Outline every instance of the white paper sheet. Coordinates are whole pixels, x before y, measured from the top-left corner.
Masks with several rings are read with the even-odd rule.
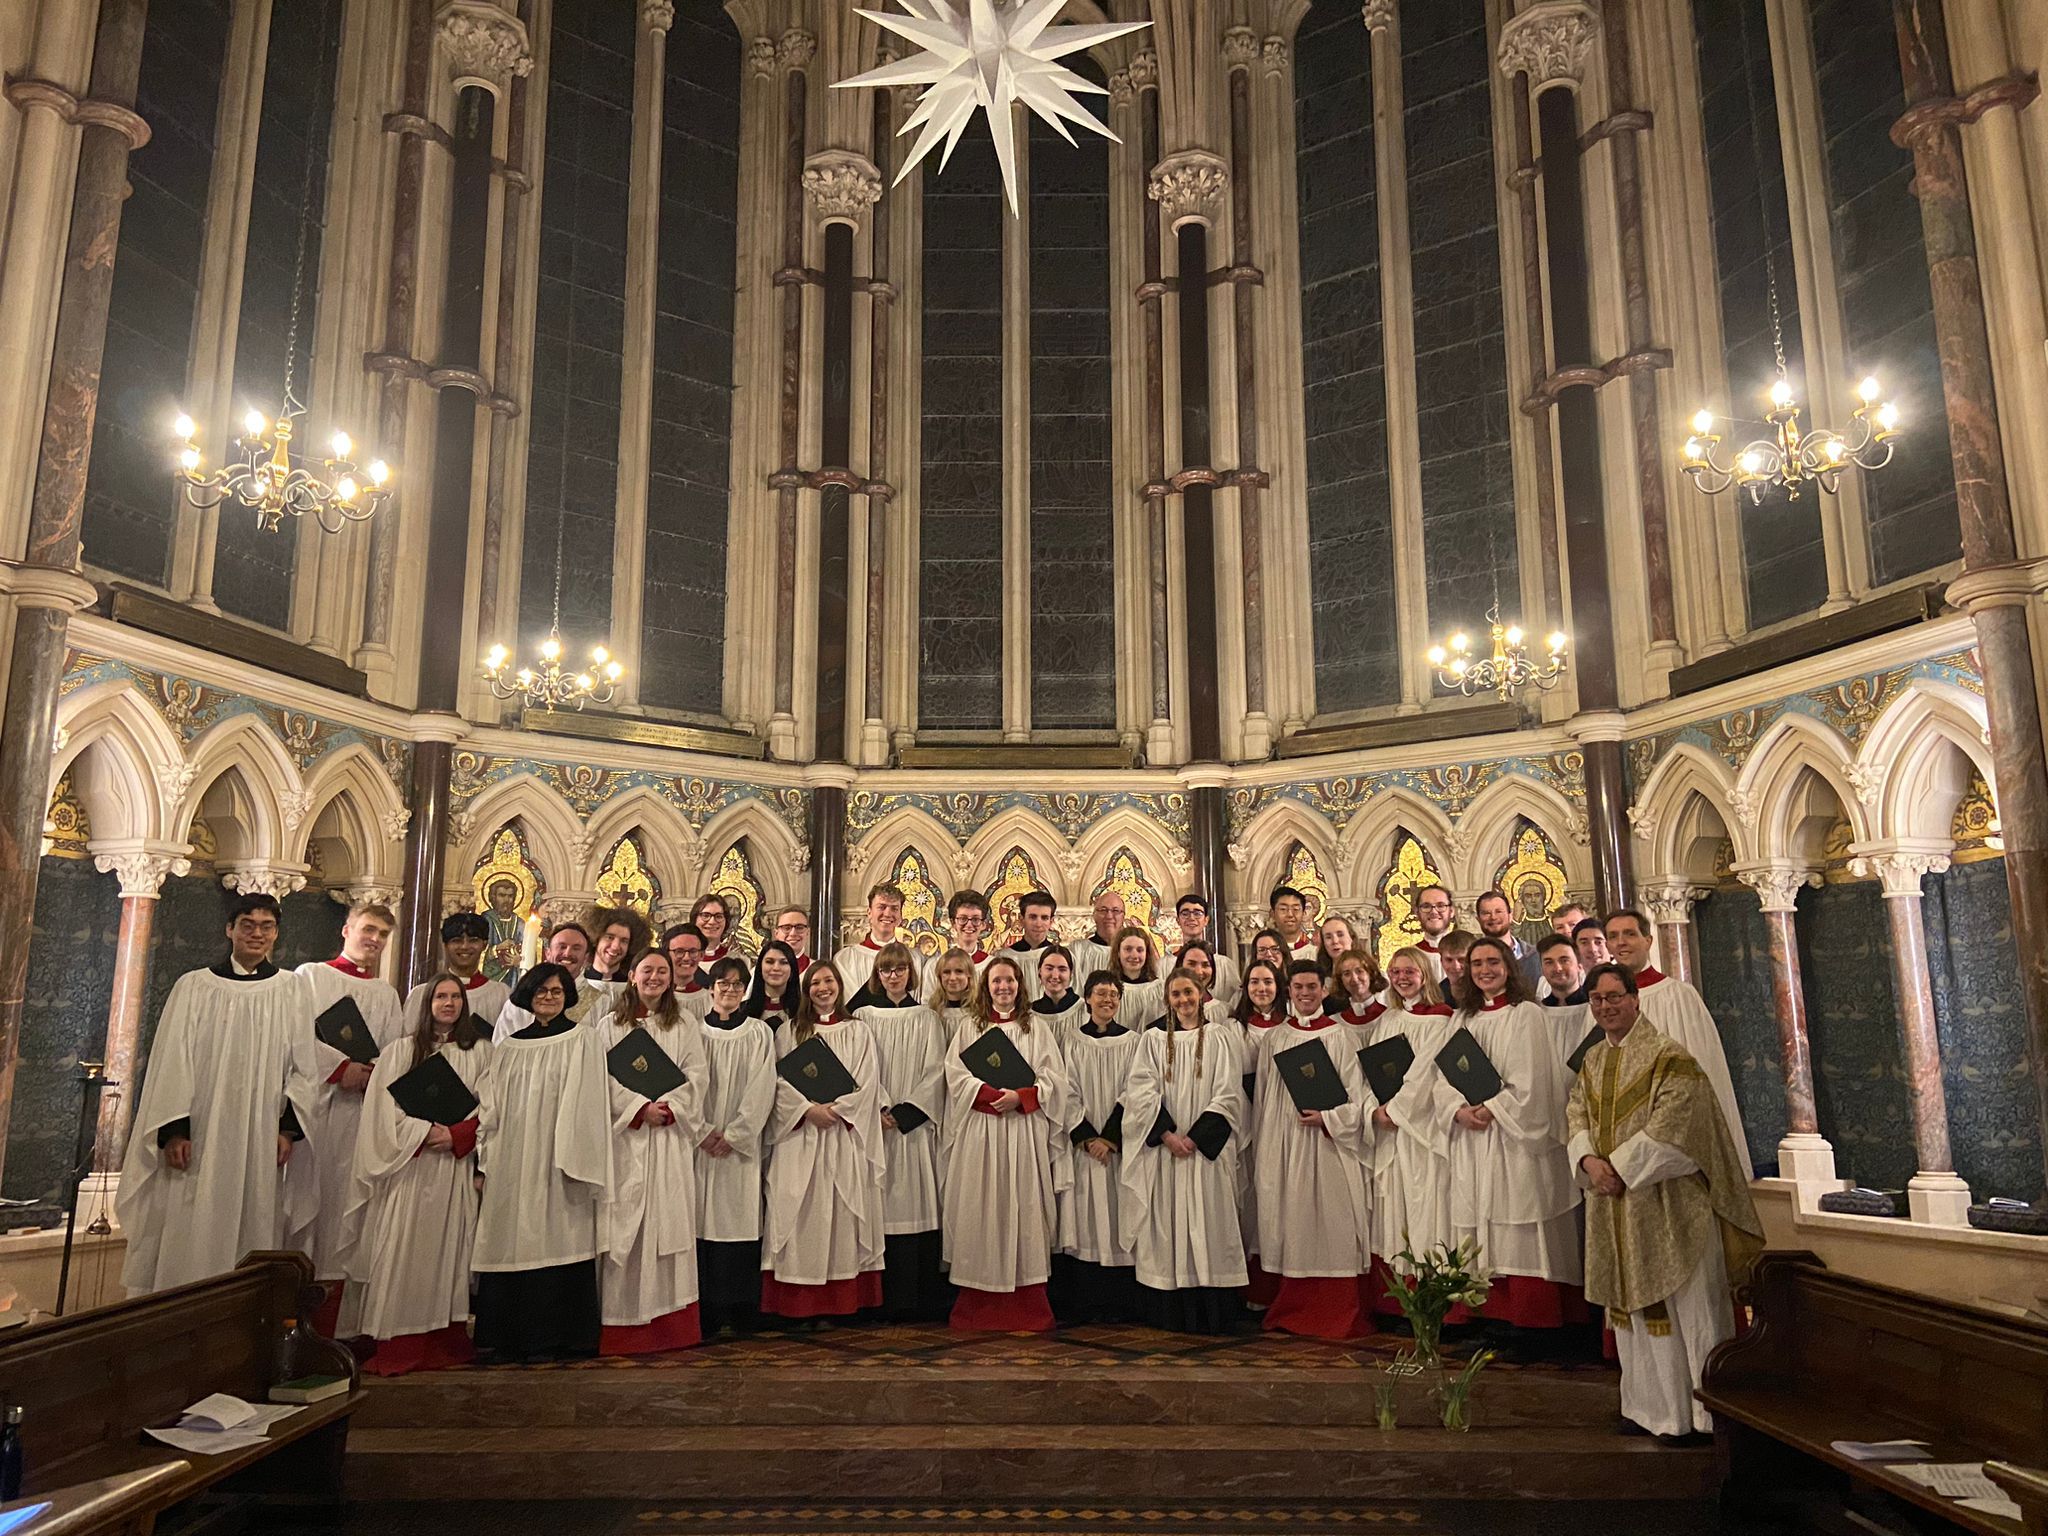
[[[225,1393],[214,1393],[188,1406],[181,1417],[181,1427],[193,1429],[231,1430],[248,1423],[258,1411],[246,1401]]]
[[[1851,1459],[1864,1462],[1905,1462],[1930,1460],[1932,1455],[1926,1442],[1915,1440],[1894,1440],[1879,1442],[1863,1442],[1844,1440],[1831,1441],[1831,1449]]]
[[[214,1455],[245,1449],[266,1443],[267,1437],[261,1433],[251,1433],[241,1430],[215,1430],[175,1427],[171,1428],[150,1428],[145,1431],[147,1435],[180,1451],[191,1454]]]
[[[1957,1501],[1960,1507],[2018,1522],[2023,1518],[2023,1511],[2018,1503],[2002,1496],[1997,1498],[1965,1498]]]
[[[1949,1499],[1979,1498],[2002,1499],[2005,1493],[1984,1475],[1982,1462],[1965,1463],[1931,1463],[1899,1466],[1892,1469],[1900,1476],[1908,1478]]]

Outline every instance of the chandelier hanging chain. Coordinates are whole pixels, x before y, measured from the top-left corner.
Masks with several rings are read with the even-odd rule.
[[[313,519],[325,533],[339,532],[347,523],[368,520],[390,495],[390,467],[381,459],[374,459],[360,472],[353,458],[354,444],[347,431],[334,432],[327,456],[317,461],[294,455],[292,443],[306,408],[296,395],[296,368],[311,236],[315,223],[314,186],[320,163],[315,135],[306,137],[290,298],[280,409],[274,420],[253,409],[246,416],[231,457],[217,469],[206,470],[194,418],[181,412],[173,424],[173,432],[183,440],[176,456],[176,476],[192,506],[212,510],[230,500],[254,513],[258,532],[277,532],[285,516]],[[325,15],[317,39],[319,59],[327,59],[332,38]]]
[[[1695,413],[1683,449],[1681,469],[1704,494],[1713,495],[1734,485],[1748,492],[1753,504],[1760,504],[1766,491],[1777,490],[1788,502],[1797,500],[1808,485],[1833,494],[1845,469],[1880,470],[1890,462],[1902,419],[1896,404],[1881,399],[1882,387],[1875,376],[1866,376],[1855,389],[1858,400],[1846,432],[1824,427],[1804,429],[1789,375],[1778,284],[1767,164],[1761,128],[1763,103],[1759,95],[1753,38],[1747,9],[1738,17],[1738,43],[1748,115],[1752,184],[1756,195],[1775,377],[1766,390],[1767,409],[1761,422],[1734,417],[1729,420],[1763,427],[1764,434],[1746,443],[1728,460],[1718,456],[1723,435],[1715,430],[1716,416],[1704,407]]]

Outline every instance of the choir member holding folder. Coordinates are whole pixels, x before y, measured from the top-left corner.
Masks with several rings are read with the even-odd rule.
[[[742,998],[746,967],[729,957],[713,966],[702,1032],[709,1076],[703,1097],[703,1134],[696,1159],[701,1328],[726,1336],[758,1325],[761,1284],[762,1197],[766,1127],[776,1096],[774,1027],[782,1022],[784,987],[793,1002],[799,958],[788,943],[770,939],[757,957],[751,992]]]
[[[761,1307],[766,1314],[801,1320],[850,1315],[881,1304],[885,1262],[884,1197],[887,1158],[882,1140],[880,1060],[868,1026],[840,1012],[846,992],[837,963],[818,961],[803,972],[797,1015],[777,1029],[778,1084],[770,1121]]]
[[[575,979],[564,965],[546,961],[525,972],[506,1007],[529,1021],[492,1046],[492,1077],[481,1108],[477,1157],[484,1184],[473,1265],[477,1273],[475,1343],[480,1355],[497,1363],[591,1357],[600,1346],[601,1324],[596,1258],[607,1246],[606,1220],[612,1189],[612,1147],[605,1053],[597,1030],[581,1026],[571,1012],[577,1000]]]
[[[1434,1058],[1437,1072],[1432,1113],[1449,1137],[1451,1170],[1451,1228],[1456,1238],[1476,1237],[1480,1262],[1494,1279],[1482,1316],[1528,1328],[1555,1328],[1584,1319],[1577,1191],[1565,1152],[1566,1105],[1555,1057],[1555,1037],[1506,945],[1498,939],[1478,938],[1468,949],[1451,1034]]]
[[[993,1331],[1049,1330],[1055,1324],[1046,1289],[1057,1230],[1057,1197],[1072,1179],[1068,1140],[1071,1091],[1058,1032],[1028,1012],[1024,970],[1015,958],[998,953],[978,979],[967,1019],[953,1034],[945,1064],[946,1083],[944,1224],[947,1256],[958,1295],[950,1321],[955,1329]]]
[[[314,1324],[329,1336],[347,1338],[360,1334],[359,1307],[345,1285],[356,1233],[350,1218],[355,1148],[365,1095],[379,1051],[405,1033],[398,990],[375,973],[396,923],[390,908],[372,901],[353,905],[342,928],[342,952],[331,960],[299,966],[314,1008],[316,1085],[311,1092],[309,1122],[303,1127],[312,1145],[292,1176],[318,1175],[318,1215],[306,1231],[292,1233],[290,1245],[302,1248],[312,1260],[316,1280],[330,1288]]]
[[[703,1109],[708,1070],[701,1026],[676,998],[672,963],[661,949],[643,949],[627,967],[627,987],[597,1029],[606,1052],[614,1171],[607,1254],[601,1268],[602,1354],[637,1355],[691,1347],[701,1341],[698,1293],[695,1148],[705,1133]]]
[[[1073,1178],[1059,1200],[1060,1247],[1053,1261],[1052,1300],[1061,1323],[1130,1321],[1135,1317],[1136,1297],[1128,1207],[1121,1197],[1123,1134],[1122,1091],[1140,1036],[1116,1022],[1121,990],[1112,972],[1100,969],[1086,978],[1084,1019],[1067,1039],[1067,1058],[1074,1091],[1068,1134],[1073,1150]]]
[[[882,1307],[886,1319],[899,1322],[934,1321],[945,1316],[952,1300],[942,1271],[939,1130],[945,1095],[943,1062],[946,1040],[937,1015],[914,995],[915,961],[909,946],[893,941],[877,953],[873,972],[855,1016],[872,1033],[879,1056],[881,1076],[881,1135],[886,1157],[884,1192],[885,1264]]]
[[[1449,1127],[1431,1112],[1437,1076],[1433,1059],[1451,1032],[1451,1009],[1442,1002],[1428,954],[1411,945],[1396,951],[1388,962],[1386,1001],[1370,1010],[1370,1036],[1358,1059],[1374,1102],[1373,1125],[1370,1245],[1375,1261],[1375,1293],[1382,1293],[1389,1268],[1403,1250],[1419,1256],[1435,1245],[1454,1241],[1449,1222],[1450,1154]],[[1398,1307],[1383,1298],[1379,1311],[1398,1312]]]
[[[379,1052],[365,1096],[354,1156],[350,1223],[360,1231],[347,1275],[361,1294],[361,1330],[377,1343],[365,1370],[380,1375],[468,1364],[475,1354],[465,1323],[471,1311],[470,1276],[478,1206],[474,1170],[479,1108],[492,1070],[489,1026],[472,1014],[466,977],[444,970],[414,990],[405,1035]]]
[[[1243,1066],[1228,1029],[1205,1018],[1200,985],[1192,975],[1176,970],[1166,981],[1167,1028],[1143,1032],[1124,1091],[1123,1194],[1129,1208],[1141,1318],[1156,1327],[1208,1333],[1230,1332],[1243,1313],[1239,1292],[1248,1280],[1237,1210],[1237,1151],[1244,1123]]]
[[[1332,1340],[1372,1333],[1371,1306],[1361,1282],[1369,1273],[1368,1097],[1351,1032],[1325,1011],[1324,977],[1314,960],[1299,960],[1288,967],[1289,1018],[1264,1034],[1257,1063],[1255,1135],[1262,1268],[1281,1279],[1262,1326]]]

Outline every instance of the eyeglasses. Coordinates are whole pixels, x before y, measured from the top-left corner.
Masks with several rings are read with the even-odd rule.
[[[1629,999],[1630,995],[1624,991],[1617,992],[1596,992],[1588,995],[1589,1006],[1598,1007],[1617,1007]]]
[[[1425,902],[1419,904],[1419,910],[1437,912],[1452,910],[1452,903],[1446,902]]]

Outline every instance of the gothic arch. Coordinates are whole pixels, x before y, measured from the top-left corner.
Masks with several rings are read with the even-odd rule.
[[[884,880],[905,845],[915,846],[925,859],[934,881],[942,883],[957,880],[956,862],[962,855],[958,844],[944,826],[923,809],[906,803],[885,814],[858,842],[849,847],[847,877],[843,883],[842,902],[848,914],[864,912],[866,889]]]
[[[1688,742],[1672,747],[1637,795],[1631,814],[1638,840],[1645,848],[1644,867],[1682,878],[1690,874],[1703,877],[1712,871],[1711,850],[1702,857],[1698,844],[1706,838],[1732,837],[1737,862],[1747,862],[1755,856],[1752,830],[1734,814],[1735,792],[1733,777],[1724,760]],[[1716,832],[1702,816],[1704,809],[1720,827]]]
[[[1339,865],[1339,837],[1326,819],[1298,801],[1285,798],[1263,809],[1240,834],[1237,842],[1246,855],[1237,905],[1265,909],[1268,892],[1283,880],[1289,852],[1297,840],[1315,856],[1331,886],[1332,898],[1340,902],[1352,896],[1348,865]]]
[[[528,852],[551,894],[581,889],[573,884],[584,861],[571,856],[584,830],[565,802],[541,780],[528,773],[496,782],[473,799],[463,813],[470,831],[463,841],[460,868],[465,878],[488,853],[499,829],[517,819],[524,833]]]
[[[59,725],[64,745],[52,761],[51,788],[69,771],[75,788],[86,808],[96,839],[125,838],[164,839],[176,807],[166,804],[165,785],[156,772],[159,767],[174,769],[184,760],[180,745],[158,713],[126,682],[115,682],[72,697],[60,706]]]
[[[1744,796],[1754,818],[1754,853],[1757,858],[1803,857],[1818,851],[1817,841],[1810,850],[1803,846],[1814,839],[1800,835],[1800,828],[1818,815],[1808,782],[1809,777],[1827,786],[1837,800],[1857,842],[1871,838],[1871,816],[1854,789],[1855,777],[1847,745],[1833,731],[1805,716],[1789,714],[1780,718],[1750,754],[1738,783],[1738,796]]]
[[[1966,791],[1973,767],[1996,790],[1991,758],[1985,743],[1984,701],[1961,689],[1924,680],[1913,684],[1886,711],[1867,734],[1857,755],[1858,772],[1876,787],[1875,835],[1886,838],[1946,839],[1957,802]]]
[[[798,844],[787,823],[761,801],[750,799],[731,805],[708,821],[699,835],[703,861],[691,874],[698,886],[707,882],[728,849],[744,840],[749,844],[750,866],[768,901],[777,904],[807,901],[808,892],[797,866]]]
[[[578,877],[578,888],[594,890],[608,854],[623,836],[637,832],[642,855],[663,889],[667,900],[685,899],[682,888],[698,884],[701,872],[694,860],[696,849],[685,842],[683,820],[672,804],[652,788],[641,784],[608,799],[590,817],[584,829],[588,850],[586,867]]]
[[[1079,874],[1072,887],[1073,905],[1088,906],[1094,887],[1117,848],[1127,845],[1140,860],[1147,877],[1170,906],[1190,878],[1187,853],[1161,835],[1158,822],[1132,807],[1118,807],[1094,823],[1077,842],[1073,853],[1078,857]]]
[[[173,821],[172,840],[189,841],[191,824],[209,790],[231,769],[239,776],[248,803],[246,808],[235,817],[248,843],[230,853],[230,839],[220,840],[222,859],[283,859],[288,837],[284,829],[284,804],[300,790],[299,775],[280,742],[253,714],[235,716],[212,729],[194,745],[190,756],[194,771],[191,790]]]
[[[377,759],[363,745],[351,744],[323,760],[303,793],[306,812],[296,829],[288,833],[287,856],[293,861],[306,863],[315,832],[330,810],[340,810],[338,831],[350,854],[349,877],[356,880],[395,884],[400,876],[404,831],[393,834],[393,813],[404,809],[399,795]],[[341,872],[330,867],[325,871],[331,879]]]
[[[1056,900],[1066,905],[1081,898],[1064,889],[1073,883],[1066,873],[1073,856],[1064,838],[1041,815],[1023,806],[1013,806],[1001,812],[970,837],[964,851],[972,887],[985,893],[998,880],[1001,863],[1013,847],[1021,848],[1029,857]]]
[[[1551,786],[1519,774],[1509,774],[1485,787],[1459,819],[1456,829],[1464,841],[1462,849],[1448,854],[1454,867],[1446,872],[1459,892],[1478,892],[1490,887],[1503,860],[1509,856],[1519,823],[1526,820],[1548,838],[1574,890],[1591,887],[1592,872],[1588,850],[1572,830],[1581,823],[1581,810]]]
[[[1358,901],[1368,900],[1392,858],[1398,834],[1405,831],[1417,837],[1438,863],[1439,872],[1452,879],[1456,861],[1452,851],[1460,845],[1459,837],[1439,806],[1398,785],[1374,796],[1353,820],[1342,841],[1350,856],[1345,888],[1359,892]]]

